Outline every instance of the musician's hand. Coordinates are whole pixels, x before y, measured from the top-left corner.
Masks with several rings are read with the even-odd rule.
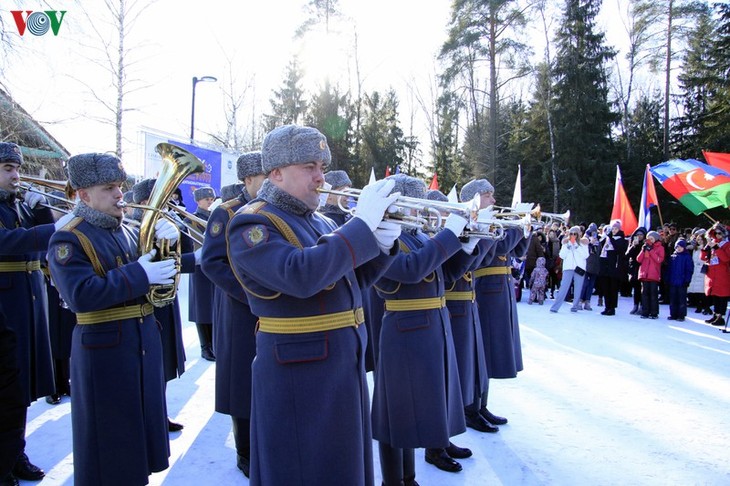
[[[201,264],[202,256],[202,247],[194,251],[195,263],[196,265],[200,265]]]
[[[144,271],[148,279],[149,284],[171,284],[174,282],[173,278],[177,271],[176,262],[172,259],[166,259],[161,261],[153,262],[151,261],[156,253],[156,249],[139,257],[137,261]]]
[[[400,236],[402,227],[396,223],[385,221],[381,221],[375,231],[373,232],[375,237],[382,252],[389,254],[395,242],[398,238]]]
[[[176,226],[166,219],[160,218],[155,225],[155,236],[158,242],[162,239],[170,240],[168,241],[171,246],[175,244],[179,238],[179,231]]]
[[[473,254],[475,248],[480,240],[479,238],[472,236],[470,237],[469,237],[467,242],[463,243],[462,244],[462,250],[468,254],[470,255]]]
[[[70,221],[74,218],[74,214],[73,213],[70,213],[66,214],[60,218],[54,223],[54,227],[56,231],[57,231],[63,227]]]
[[[400,195],[399,193],[389,194],[395,185],[395,181],[391,179],[384,179],[365,186],[358,198],[358,202],[355,211],[355,217],[361,219],[367,224],[371,231],[375,231],[382,219],[387,208],[396,201]]]
[[[459,237],[462,233],[468,222],[467,219],[464,218],[455,213],[451,213],[447,218],[444,224],[444,229],[451,231],[455,236]]]
[[[25,204],[29,206],[33,210],[39,203],[43,204],[47,204],[47,200],[44,196],[36,192],[31,191],[27,191],[23,197]]]

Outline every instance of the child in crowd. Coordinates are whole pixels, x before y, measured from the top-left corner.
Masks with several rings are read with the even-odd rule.
[[[646,242],[641,251],[637,257],[637,261],[640,265],[638,275],[639,279],[642,283],[642,302],[641,306],[642,310],[641,319],[649,318],[654,319],[658,318],[659,308],[658,293],[659,295],[659,283],[661,280],[661,266],[664,259],[664,248],[661,241],[661,237],[659,233],[655,231],[650,231],[646,237]]]
[[[684,321],[687,311],[687,290],[692,278],[694,264],[690,255],[686,250],[687,242],[684,238],[679,238],[675,244],[675,250],[670,259],[668,274],[668,280],[670,296],[670,313],[669,320]]]
[[[528,284],[530,291],[528,302],[529,305],[536,301],[541,305],[544,303],[548,277],[549,273],[546,267],[546,257],[538,257],[536,260],[536,265],[531,274],[530,279]]]

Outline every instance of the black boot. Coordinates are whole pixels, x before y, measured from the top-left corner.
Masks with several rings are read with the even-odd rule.
[[[488,433],[495,433],[499,431],[499,428],[495,426],[490,423],[479,413],[475,411],[471,410],[465,410],[465,417],[466,425],[471,428],[478,431]]]
[[[635,304],[630,312],[631,315],[635,315],[639,312],[639,308],[638,303],[636,306]]]
[[[430,464],[432,464],[443,471],[456,473],[462,470],[461,464],[451,458],[443,448],[427,448],[425,451],[425,461]]]
[[[232,429],[237,455],[237,466],[247,478],[249,477],[250,467],[250,420],[246,418],[232,417]]]
[[[26,453],[24,451],[18,458],[12,470],[12,476],[18,479],[33,481],[38,481],[44,478],[45,474],[44,471],[31,463]]]
[[[196,323],[196,328],[199,336],[199,340],[201,348],[201,357],[208,361],[215,361],[215,358],[212,347],[212,324],[202,324]]]
[[[0,480],[0,486],[19,486],[19,484],[18,480],[12,473],[8,473],[6,476],[1,479]]]
[[[181,431],[184,427],[185,426],[179,423],[175,422],[174,422],[168,417],[167,422],[168,420],[168,431],[171,432],[176,432]]]
[[[714,326],[716,326],[720,327],[725,326],[725,320],[723,316],[718,314],[718,315],[717,319],[710,323]]]
[[[452,458],[457,459],[462,459],[467,458],[472,456],[472,451],[467,448],[462,448],[457,446],[451,442],[449,442],[449,446],[445,450],[448,455]]]
[[[207,344],[201,347],[201,357],[206,360],[208,361],[215,362],[216,360],[215,356],[213,352],[211,344]]]
[[[379,452],[381,467],[381,472],[383,480],[383,486],[399,486],[403,484],[402,479],[404,475],[404,450],[399,448],[395,448],[384,442],[379,442]],[[415,471],[413,475],[415,479]]]
[[[719,318],[720,318],[720,314],[714,313],[713,312],[713,316],[705,321],[706,323],[710,324],[714,324],[715,321]]]
[[[483,417],[490,423],[496,425],[504,425],[508,423],[508,419],[503,417],[497,416],[493,414],[485,407],[479,410],[479,414]]]

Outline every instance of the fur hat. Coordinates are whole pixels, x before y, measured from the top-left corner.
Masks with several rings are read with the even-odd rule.
[[[330,184],[333,189],[340,188],[346,186],[352,186],[352,182],[346,172],[342,170],[334,170],[328,172],[324,175],[325,181]]]
[[[391,179],[395,181],[395,186],[391,193],[400,192],[402,196],[415,198],[424,199],[426,195],[426,186],[424,182],[414,177],[401,173],[387,177],[387,179]]]
[[[237,160],[237,175],[239,180],[242,181],[247,177],[252,176],[263,175],[264,171],[262,165],[261,151],[252,151],[241,155]]]
[[[494,186],[485,179],[477,179],[471,181],[463,186],[460,192],[460,200],[463,202],[471,201],[477,193],[478,194],[492,192],[494,192]]]
[[[426,199],[431,200],[444,202],[448,202],[448,197],[441,192],[441,191],[434,189],[430,190],[428,190],[426,194]]]
[[[206,198],[211,198],[215,199],[216,197],[214,189],[211,187],[199,187],[193,192],[194,198],[196,202]]]
[[[133,202],[138,204],[145,200],[149,199],[154,185],[157,179],[146,179],[139,182],[132,187],[133,195]]]
[[[87,153],[72,156],[66,163],[66,170],[69,182],[73,189],[87,188],[97,185],[115,182],[122,182],[126,180],[127,176],[121,161],[116,155],[107,153]]]
[[[659,241],[661,238],[658,232],[654,231],[650,231],[647,235],[646,237],[648,238],[650,237],[654,239],[654,241]]]
[[[123,201],[126,203],[133,203],[134,201],[133,196],[133,192],[131,189],[123,194]]]
[[[242,192],[244,187],[245,187],[243,183],[236,183],[228,185],[222,187],[220,192],[222,201],[225,202],[235,198],[239,196]]]
[[[263,142],[261,153],[264,173],[268,174],[274,169],[296,164],[301,164],[316,161],[321,161],[328,165],[331,161],[331,154],[325,136],[315,128],[295,125],[285,125],[274,129],[267,134]]]
[[[0,161],[5,162],[9,162],[16,163],[22,166],[23,162],[23,157],[20,148],[17,144],[10,142],[0,142]]]

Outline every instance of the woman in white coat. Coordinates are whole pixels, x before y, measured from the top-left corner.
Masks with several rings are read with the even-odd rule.
[[[582,237],[580,226],[574,226],[570,228],[567,237],[563,239],[562,246],[560,250],[560,256],[563,261],[563,276],[558,294],[553,305],[551,306],[550,311],[554,313],[558,312],[567,295],[572,282],[575,290],[574,293],[573,305],[570,311],[575,312],[581,309],[579,296],[582,289],[586,266],[586,261],[589,255],[588,240]]]

